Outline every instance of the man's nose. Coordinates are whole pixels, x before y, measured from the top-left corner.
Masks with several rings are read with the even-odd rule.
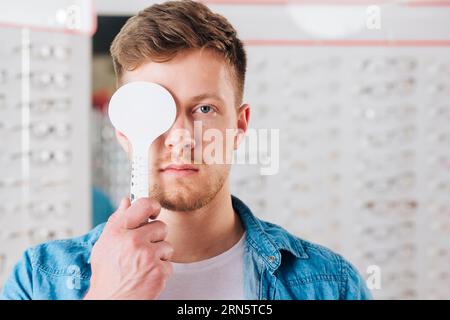
[[[179,115],[176,119],[173,125],[169,130],[165,139],[164,143],[167,148],[172,150],[195,149],[195,142],[193,134],[193,124],[186,117]]]

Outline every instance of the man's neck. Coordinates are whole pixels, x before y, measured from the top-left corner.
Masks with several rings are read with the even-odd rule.
[[[244,230],[238,215],[234,211],[232,205],[228,182],[226,182],[223,187],[211,202],[205,206],[197,210],[189,212],[175,212],[162,209],[158,219],[166,223],[168,227],[168,235],[166,240],[174,246],[174,252],[171,261],[178,263],[186,263],[198,261],[210,258],[218,255],[226,251],[239,241],[243,234]]]

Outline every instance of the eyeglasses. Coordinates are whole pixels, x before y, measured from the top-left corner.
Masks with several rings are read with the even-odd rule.
[[[300,133],[293,131],[283,130],[280,135],[280,140],[282,144],[286,144],[290,147],[295,146],[295,148],[307,148],[315,145],[316,142],[320,141],[320,137],[321,133],[314,130],[305,130]]]
[[[410,191],[416,184],[416,176],[415,172],[411,171],[400,173],[392,176],[384,177],[379,178],[379,177],[368,179],[363,180],[357,184],[359,185],[358,190],[361,192],[388,193],[386,192],[401,192]]]
[[[408,300],[416,299],[418,295],[417,291],[415,289],[409,288],[397,290],[399,289],[395,288],[396,290],[393,291],[396,293],[387,296],[386,300],[395,300],[399,299]]]
[[[33,164],[40,165],[54,164],[63,165],[67,164],[70,162],[72,155],[69,150],[54,150],[43,149],[39,150],[33,150],[29,152],[24,152],[26,153],[21,152],[12,154],[11,160],[15,161],[24,157],[30,159]]]
[[[363,173],[366,172],[372,172],[374,173],[385,172],[399,168],[412,168],[415,164],[417,156],[415,150],[411,149],[402,149],[404,150],[387,151],[380,155],[375,155],[367,153],[360,153],[355,156],[358,161],[359,172]]]
[[[414,140],[417,135],[417,128],[413,125],[408,125],[406,126],[397,127],[384,131],[379,130],[377,131],[374,130],[369,132],[360,132],[361,136],[361,142],[363,147],[377,148],[386,147],[391,147],[397,145],[402,145],[410,143]]]
[[[69,187],[71,180],[67,178],[61,177],[41,177],[43,178],[34,179],[30,180],[18,178],[6,178],[0,179],[0,191],[11,190],[18,188],[28,187],[35,193],[43,192],[48,191],[48,189],[54,188]],[[0,219],[2,214],[2,208],[0,208]]]
[[[430,202],[427,206],[426,211],[428,215],[434,219],[439,219],[439,218],[443,219],[445,218],[450,219],[450,203],[447,203],[441,200],[442,201],[430,201]]]
[[[25,127],[21,125],[14,125],[9,129],[12,131],[20,131],[25,129],[29,129],[31,134],[33,138],[41,139],[46,138],[52,136],[58,138],[68,138],[71,132],[72,128],[71,123],[63,122],[51,124],[46,122],[34,122]]]
[[[429,278],[433,281],[434,280],[443,281],[450,284],[450,272],[447,270],[442,270],[444,271],[439,271],[431,272],[428,274]]]
[[[25,240],[33,244],[37,244],[48,241],[52,240],[61,239],[73,236],[73,231],[71,228],[59,227],[41,227],[36,227],[23,230],[17,230],[11,231],[2,238],[8,241],[15,241],[21,239]]]
[[[429,261],[444,260],[448,260],[450,257],[450,253],[448,249],[447,248],[439,247],[439,244],[433,243],[429,246],[429,247],[426,252],[427,258],[431,260]]]
[[[0,206],[0,219],[2,219],[9,215],[25,214],[34,219],[38,220],[50,218],[61,219],[66,218],[71,209],[71,203],[68,201],[53,202],[43,201],[41,202],[32,202],[28,204],[13,204],[8,207]]]
[[[371,106],[362,106],[356,109],[358,119],[359,118],[368,121],[372,121],[378,123],[385,123],[388,121],[405,122],[409,121],[414,118],[417,114],[417,109],[414,105],[406,104],[401,105]]]
[[[291,121],[300,124],[311,124],[314,122],[314,118],[315,114],[311,109],[303,108],[299,107],[297,104],[293,103],[291,104],[287,104],[283,106],[284,112],[280,114],[280,118],[281,122],[286,121]],[[261,108],[264,113],[268,114],[268,110],[270,110],[270,108],[267,104],[263,104]],[[259,105],[255,108],[259,110]]]
[[[28,213],[31,218],[36,219],[46,219],[51,217],[59,219],[67,217],[68,212],[70,212],[71,207],[70,202],[66,202],[58,203],[44,202],[38,203],[30,203],[28,206]]]
[[[40,45],[33,45],[31,46],[31,50],[33,57],[37,57],[36,58],[45,60],[49,59],[54,58],[57,60],[66,60],[70,57],[71,53],[71,49],[70,48],[59,45],[49,45],[44,44]]]
[[[446,104],[442,105],[443,104],[435,105],[434,104],[430,106],[429,110],[429,114],[433,121],[434,120],[441,120],[450,121],[450,104]]]
[[[413,217],[418,207],[417,201],[412,199],[405,199],[403,200],[368,200],[362,203],[362,204],[358,209],[364,213],[367,213],[371,216],[386,219],[389,217],[390,219],[397,218],[408,218]]]
[[[427,91],[428,95],[434,96],[443,94],[444,95],[450,95],[450,83],[446,82],[431,82],[433,83],[428,83],[427,86],[426,93]]]
[[[24,77],[28,77],[31,81],[32,85],[36,88],[41,89],[46,89],[52,87],[59,89],[67,89],[69,86],[71,80],[71,76],[67,73],[63,73],[59,72],[55,73],[48,72],[44,72],[33,71],[29,75],[21,74],[18,75],[18,79],[22,79]]]
[[[447,131],[439,132],[434,129],[428,134],[428,135],[427,139],[430,143],[444,147],[445,146],[450,146],[450,131],[446,132]]]
[[[362,252],[362,259],[364,259],[372,264],[382,265],[395,264],[406,262],[410,262],[415,256],[417,251],[417,247],[412,243],[406,243],[394,248],[386,249],[377,249],[369,251]]]
[[[432,192],[437,192],[445,194],[450,194],[450,178],[443,177],[439,177],[439,178],[429,182],[429,190],[434,191]]]
[[[67,61],[71,56],[72,52],[71,48],[61,44],[32,43],[28,45],[28,49],[30,50],[32,59],[37,59],[37,61],[42,60],[63,61]],[[25,46],[18,46],[13,49],[13,53],[17,54],[23,50]]]
[[[386,274],[384,283],[389,286],[392,286],[392,284],[397,285],[399,281],[400,282],[412,283],[417,280],[418,276],[416,272],[410,269],[405,269],[401,268],[403,269],[391,271],[384,273]]]
[[[450,230],[450,220],[448,221],[432,221],[430,224],[430,229],[431,229],[433,233],[442,234],[442,235],[447,234]]]
[[[32,244],[36,244],[57,239],[62,239],[70,237],[73,235],[73,231],[69,228],[61,228],[61,229],[42,227],[39,227],[30,229],[26,232],[26,235]]]
[[[236,180],[237,184],[246,189],[253,190],[263,189],[267,183],[267,179],[266,176],[261,175],[254,179],[246,179],[242,177]]]
[[[296,75],[301,74],[306,74],[304,73],[310,74],[324,72],[330,72],[330,70],[334,70],[338,68],[342,65],[342,59],[337,56],[333,56],[326,58],[321,58],[313,59],[313,61],[307,62],[303,62],[293,61],[289,58],[286,59],[284,63],[285,66],[290,67],[291,72]]]
[[[363,237],[367,237],[372,241],[390,241],[394,239],[401,240],[406,238],[410,238],[413,233],[415,229],[415,223],[411,220],[407,220],[401,222],[388,225],[383,224],[374,226],[368,226],[361,228],[359,232]]]
[[[439,286],[433,286],[429,291],[426,298],[430,300],[448,300],[448,292],[447,288],[450,286],[450,282],[446,278],[445,281],[439,281],[438,283],[442,284]]]
[[[363,59],[360,63],[359,61],[358,70],[360,71],[368,73],[382,74],[391,73],[408,73],[412,72],[417,68],[418,62],[416,58],[409,56],[400,56],[396,57],[374,57]]]
[[[52,135],[58,138],[67,138],[71,131],[71,125],[68,123],[60,123],[50,124],[42,122],[38,122],[30,125],[30,130],[33,136],[37,138],[44,138]]]
[[[306,83],[303,85],[295,84],[290,84],[282,88],[281,89],[281,94],[286,97],[287,97],[293,101],[299,101],[309,99],[317,98],[323,96],[325,91],[330,97],[338,93],[340,89],[340,84],[336,81],[329,81],[327,82],[310,83]],[[261,85],[258,91],[262,93],[263,92],[267,92],[268,88],[264,87],[267,85],[263,84],[265,85]]]
[[[416,86],[416,80],[411,77],[401,79],[388,81],[382,81],[359,85],[355,86],[354,90],[354,94],[358,96],[372,98],[384,98],[391,96],[397,96],[410,95],[415,92]]]
[[[450,152],[448,155],[444,154],[430,155],[427,162],[429,170],[433,173],[440,176],[441,175],[443,171],[450,170]]]
[[[29,108],[33,112],[40,113],[53,111],[60,112],[69,110],[71,106],[71,100],[67,98],[50,99],[42,99],[32,102],[26,104],[20,103],[16,105],[20,108]]]
[[[434,59],[432,61],[428,61],[425,65],[425,69],[424,70],[430,75],[434,77],[439,76],[443,76],[447,77],[450,72],[450,64],[445,61]]]
[[[15,179],[17,178],[13,178],[7,179],[9,178],[5,178],[1,180],[0,181],[0,190],[4,190],[21,187],[24,185],[24,180],[20,179],[21,178]]]

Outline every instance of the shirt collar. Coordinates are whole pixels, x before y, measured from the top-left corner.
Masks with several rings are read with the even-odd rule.
[[[308,256],[300,241],[276,225],[263,221],[255,217],[252,212],[243,201],[231,194],[232,204],[233,208],[240,217],[246,231],[246,240],[262,257],[272,274],[281,265],[282,250],[286,251],[298,258],[306,259]],[[93,229],[90,241],[92,247],[98,239],[105,225],[105,222]],[[90,263],[90,255],[87,262]]]
[[[235,196],[231,195],[233,208],[239,215],[246,230],[246,238],[249,243],[262,257],[272,274],[280,266],[283,250],[288,252],[298,258],[306,259],[308,256],[300,241],[283,229],[278,226],[261,220],[255,217],[249,208],[239,199]]]

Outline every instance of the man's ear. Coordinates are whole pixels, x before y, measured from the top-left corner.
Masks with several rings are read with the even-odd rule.
[[[115,132],[116,138],[118,142],[122,148],[127,154],[129,160],[131,160],[132,154],[132,149],[131,144],[126,136],[122,133],[116,129],[115,128]]]
[[[237,112],[237,126],[238,132],[236,137],[234,149],[237,149],[244,138],[248,127],[250,115],[250,105],[248,104],[242,104],[239,108]]]

